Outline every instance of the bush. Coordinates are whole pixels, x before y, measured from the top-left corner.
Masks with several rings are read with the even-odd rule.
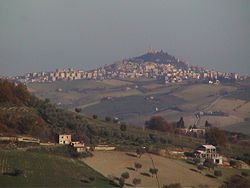
[[[215,166],[212,160],[207,160],[209,159],[205,160],[204,164],[203,165],[208,168],[210,169],[214,169],[214,165]]]
[[[134,178],[133,180],[133,184],[136,186],[140,184],[141,184],[141,179],[137,178]]]
[[[126,123],[122,123],[120,126],[120,130],[122,131],[126,131],[127,129]]]
[[[230,160],[229,164],[230,162],[230,166],[235,167],[236,165],[236,161],[234,160]]]
[[[110,122],[111,121],[111,117],[105,117],[105,121]]]
[[[149,171],[152,175],[152,178],[154,174],[155,176],[158,172],[158,169],[154,168],[150,168]]]
[[[220,170],[216,170],[215,169],[214,174],[216,177],[221,177],[222,176],[222,172]]]
[[[94,118],[92,119],[97,119],[99,117],[96,115],[91,116]]]
[[[136,162],[134,165],[135,169],[137,170],[142,168],[142,165],[141,164]]]
[[[118,181],[119,181],[120,188],[121,187],[122,188],[123,187],[125,183],[125,179],[121,177],[121,179],[120,177]]]
[[[125,172],[121,174],[121,177],[125,179],[128,179],[130,177],[128,172]]]

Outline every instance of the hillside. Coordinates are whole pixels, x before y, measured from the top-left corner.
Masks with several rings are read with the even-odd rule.
[[[181,61],[175,57],[171,55],[166,52],[163,52],[162,50],[154,52],[156,51],[149,52],[140,56],[134,57],[129,59],[129,61],[136,62],[153,62],[161,64],[169,64],[173,65],[177,68],[180,69],[184,69],[184,70],[188,69],[188,65],[185,62]]]
[[[185,82],[177,84],[162,84],[154,80],[141,79],[137,80],[117,80],[113,79],[102,81],[85,80],[67,81],[59,81],[51,83],[29,83],[28,87],[32,93],[44,99],[49,98],[53,103],[58,104],[62,107],[68,109],[81,108],[84,115],[91,116],[95,114],[102,118],[106,116],[118,117],[121,121],[125,121],[130,124],[138,126],[143,126],[145,122],[153,115],[160,115],[171,121],[176,121],[182,116],[187,127],[193,124],[196,120],[195,113],[200,112],[221,112],[225,114],[220,116],[205,115],[200,117],[198,124],[199,127],[204,127],[205,121],[208,120],[214,125],[224,129],[233,130],[250,134],[250,129],[248,125],[248,120],[250,116],[250,102],[248,98],[249,94],[249,82],[238,82],[230,84],[211,85],[211,84],[196,82]],[[238,124],[243,129],[237,129]],[[58,93],[58,88],[62,89]]]
[[[0,150],[0,187],[66,187],[113,187],[109,184],[109,180],[104,177],[81,161],[60,157],[56,157],[52,155],[31,152],[17,151],[10,151]],[[11,173],[16,169],[20,169],[22,174],[15,176]]]
[[[74,140],[78,140],[83,142],[88,146],[93,147],[99,144],[107,144],[116,147],[119,156],[119,151],[134,152],[139,148],[146,147],[148,154],[154,154],[161,155],[160,151],[164,150],[169,151],[177,149],[183,151],[191,152],[195,148],[206,141],[202,138],[196,138],[191,136],[178,134],[176,131],[177,124],[175,120],[168,124],[163,118],[161,131],[154,129],[153,124],[145,129],[132,126],[122,123],[122,126],[109,117],[104,118],[99,116],[86,116],[80,113],[85,109],[77,108],[76,112],[69,111],[60,108],[50,103],[49,99],[39,99],[31,95],[25,86],[21,85],[17,85],[5,80],[1,80],[1,90],[6,91],[10,90],[13,94],[7,95],[4,93],[0,93],[2,98],[0,106],[1,112],[0,120],[1,126],[0,132],[1,136],[10,135],[20,136],[21,135],[28,135],[36,138],[40,138],[42,142],[57,142],[58,134],[63,133],[71,134]],[[65,185],[71,185],[89,187],[106,186],[108,182],[105,178],[111,179],[107,174],[114,173],[118,176],[121,171],[129,168],[131,164],[130,159],[126,157],[119,166],[112,162],[111,156],[107,156],[105,165],[109,164],[121,167],[119,171],[113,168],[103,170],[102,164],[92,161],[104,161],[97,158],[104,155],[99,155],[95,152],[91,152],[95,155],[89,160],[83,160],[85,163],[81,163],[66,150],[58,150],[57,146],[46,147],[41,145],[31,146],[26,146],[15,142],[7,144],[0,142],[5,148],[17,148],[22,151],[14,150],[0,150],[0,168],[3,172],[0,176],[0,185],[29,185],[33,186],[38,185],[54,185],[58,186],[62,185],[60,180],[65,180]],[[133,99],[134,102],[126,101],[123,106],[134,103],[134,107],[137,111],[145,99],[151,105],[167,104],[172,108],[161,111],[155,115],[162,113],[169,115],[169,109],[178,113],[186,113],[181,111],[184,105],[188,102],[198,105],[203,101],[202,106],[198,106],[203,109],[210,107],[211,103],[211,98],[204,104],[204,96],[211,95],[215,101],[219,94],[221,89],[225,90],[229,92],[236,89],[231,86],[223,86],[223,88],[215,88],[218,86],[211,86],[204,92],[198,92],[200,88],[207,87],[207,85],[200,85],[194,84],[192,90],[186,85],[175,85],[168,88],[159,86],[158,84],[149,86],[149,83],[156,84],[144,80],[139,82],[133,82],[129,81],[130,85],[137,85],[137,89],[143,91],[138,97]],[[241,159],[250,164],[249,144],[248,137],[243,135],[239,135],[239,139],[235,142],[231,142],[231,133],[227,133],[227,145],[219,145],[220,153],[227,157]],[[179,161],[177,162],[161,157],[155,156],[156,165],[159,165],[159,176],[162,182],[160,183],[169,183],[164,180],[164,174],[169,172],[166,163],[172,168],[177,167],[182,171],[181,176],[188,172],[190,178],[195,178],[196,174],[190,172],[191,166]],[[208,184],[215,185],[219,185],[223,181],[215,181],[208,179],[204,173],[202,177]],[[192,185],[190,180],[181,181],[177,180],[184,185]],[[150,164],[148,160],[142,160],[144,167],[148,168]],[[143,177],[143,182],[153,185],[153,181]],[[175,182],[177,177],[169,175],[169,182]],[[193,90],[197,90],[197,98],[188,93]],[[241,173],[236,171],[231,172],[226,169],[225,174],[230,173],[230,175]],[[86,163],[98,171],[98,173],[86,166]],[[143,110],[151,109],[151,106],[144,106]],[[117,82],[111,89],[119,84],[124,84],[124,82]],[[195,186],[200,183],[199,181],[193,182]],[[219,135],[224,135],[224,132],[218,131]],[[49,175],[47,183],[43,181]],[[196,99],[199,99],[197,104],[194,103]],[[73,87],[68,82],[68,87]],[[35,174],[39,173],[39,179]],[[106,178],[98,174],[102,173]],[[18,88],[22,88],[21,93]],[[177,105],[174,109],[172,105]],[[12,181],[14,177],[17,181]],[[129,100],[134,97],[128,97]],[[57,169],[60,165],[60,171]],[[107,108],[104,104],[103,108]],[[49,174],[45,174],[48,170]]]

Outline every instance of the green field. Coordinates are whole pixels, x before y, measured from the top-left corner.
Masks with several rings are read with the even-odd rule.
[[[10,151],[0,150],[0,187],[15,187],[19,186],[32,187],[72,187],[111,187],[108,180],[100,174],[79,160],[75,160],[52,155],[37,153],[21,151]],[[12,172],[15,167],[23,171],[21,175],[17,176],[7,175]],[[89,179],[89,178],[94,176],[95,180],[88,183],[81,181]]]

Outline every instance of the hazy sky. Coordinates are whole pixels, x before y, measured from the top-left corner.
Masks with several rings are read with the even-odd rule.
[[[88,69],[111,63],[124,58],[136,56],[144,53],[150,45],[156,49],[161,49],[194,65],[200,65],[224,71],[238,72],[250,75],[250,0],[125,0],[42,0],[0,0],[0,75],[14,75],[37,71],[44,71],[70,67]]]

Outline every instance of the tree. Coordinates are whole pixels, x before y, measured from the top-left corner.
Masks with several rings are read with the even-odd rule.
[[[98,117],[98,116],[94,114],[92,117],[94,118],[92,119],[97,119]]]
[[[80,113],[82,109],[80,108],[75,108],[75,112]]]
[[[154,116],[150,118],[150,120],[145,122],[146,127],[149,129],[161,131],[168,132],[172,132],[173,130],[173,125],[170,124],[166,121],[165,120],[163,117],[159,116]]]
[[[215,167],[213,160],[209,159],[207,159],[205,160],[203,165],[207,167],[208,168],[210,169],[208,170],[213,169],[214,169],[214,165]]]
[[[124,187],[125,183],[125,179],[121,177],[120,179],[119,177],[119,184],[121,188]]]
[[[212,126],[212,124],[211,124],[206,120],[205,124],[205,128],[211,128]]]
[[[140,184],[141,184],[141,179],[137,178],[134,178],[133,180],[133,184],[136,186]]]
[[[135,164],[134,162],[134,166],[136,170],[137,172],[137,170],[142,168],[142,164],[136,162]]]
[[[207,144],[211,144],[215,146],[225,146],[226,142],[226,137],[225,132],[215,127],[214,128],[210,128],[210,129],[206,131],[205,138]]]
[[[158,171],[158,169],[154,168],[150,168],[149,171],[152,175],[153,178],[153,175],[157,175]]]
[[[111,118],[107,116],[105,117],[105,121],[110,122],[111,120]]]
[[[176,127],[179,128],[185,128],[185,124],[182,116],[179,121],[176,123]]]
[[[121,175],[121,177],[125,179],[129,179],[129,177],[130,177],[128,172],[123,172]]]
[[[126,123],[122,123],[120,126],[120,130],[122,131],[126,131],[127,129]]]
[[[139,156],[139,158],[145,153],[145,149],[141,148],[137,148],[136,151],[137,156]]]

